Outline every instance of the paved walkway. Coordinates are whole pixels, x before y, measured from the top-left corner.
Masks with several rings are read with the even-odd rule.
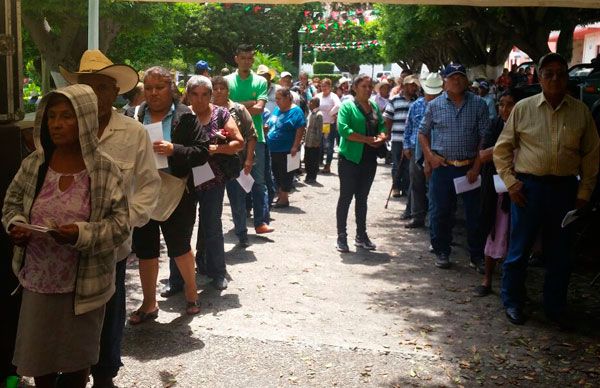
[[[589,289],[589,278],[576,275],[572,298],[579,327],[576,333],[561,333],[547,323],[540,311],[540,270],[532,271],[530,286],[532,318],[525,327],[516,327],[506,321],[497,293],[482,299],[471,297],[471,289],[481,278],[469,267],[464,246],[458,246],[453,257],[455,264],[449,271],[436,269],[428,249],[428,234],[425,230],[407,231],[399,219],[405,200],[392,200],[386,211],[384,205],[389,188],[389,166],[380,165],[369,201],[368,230],[378,248],[374,253],[362,250],[341,254],[335,251],[335,210],[338,180],[336,175],[318,176],[318,186],[298,185],[298,191],[291,195],[291,208],[273,212],[275,232],[265,237],[250,235],[251,247],[244,250],[235,247],[229,205],[225,204],[226,258],[231,279],[228,290],[220,293],[211,288],[206,279],[199,278],[202,313],[192,318],[185,316],[183,295],[159,300],[160,310],[159,320],[125,329],[124,365],[116,382],[120,387],[241,387],[474,386],[517,385],[534,386],[600,385],[600,347],[597,330],[600,305],[598,289]],[[136,261],[131,260],[128,270],[128,312],[139,306],[141,296]],[[159,279],[168,277],[168,265],[163,254]],[[353,211],[349,221],[350,238],[354,237]],[[464,233],[458,228],[459,242],[464,240]]]

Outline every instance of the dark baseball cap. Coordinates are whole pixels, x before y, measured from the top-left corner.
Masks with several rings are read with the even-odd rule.
[[[464,66],[458,63],[454,63],[447,65],[443,73],[444,77],[447,78],[453,75],[458,73],[464,75],[466,78],[466,70]]]
[[[550,52],[542,57],[541,58],[538,65],[538,71],[542,69],[543,67],[552,62],[558,62],[566,68],[568,68],[568,64],[565,58],[559,54],[557,53]]]

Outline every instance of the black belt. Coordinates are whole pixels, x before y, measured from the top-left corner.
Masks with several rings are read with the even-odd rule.
[[[571,181],[576,180],[576,176],[572,175],[565,176],[549,175],[544,175],[542,176],[524,173],[517,173],[517,179],[527,179],[532,180],[538,182],[552,184],[560,184]]]

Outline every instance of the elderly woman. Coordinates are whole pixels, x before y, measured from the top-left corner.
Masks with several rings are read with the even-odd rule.
[[[243,148],[244,142],[236,124],[227,108],[217,106],[211,103],[213,88],[211,80],[204,76],[192,76],[186,84],[186,93],[191,103],[190,107],[196,116],[196,125],[203,136],[209,139],[209,153],[208,164],[215,177],[200,184],[196,184],[195,194],[199,204],[198,215],[199,220],[196,257],[199,270],[211,278],[213,287],[218,290],[227,289],[226,268],[224,257],[224,241],[222,225],[222,214],[225,185],[227,181],[239,175],[241,167],[236,153]]]
[[[271,156],[273,175],[278,188],[278,198],[273,208],[289,207],[289,193],[292,187],[294,172],[287,170],[287,159],[288,155],[295,156],[299,151],[302,138],[304,134],[306,122],[303,110],[298,106],[293,103],[293,98],[289,89],[282,88],[276,91],[276,100],[277,106],[267,122],[269,129],[267,140]]]
[[[231,116],[240,130],[244,140],[245,146],[239,154],[240,162],[243,169],[241,173],[248,175],[251,173],[254,162],[254,152],[257,141],[257,134],[250,114],[244,105],[234,102],[229,99],[229,85],[226,79],[220,76],[212,77],[213,95],[213,101],[214,105],[227,108]],[[250,246],[247,235],[246,216],[246,193],[237,180],[232,179],[226,182],[226,189],[231,207],[235,233],[239,240],[239,246],[244,247]]]
[[[105,154],[97,150],[98,114],[96,96],[90,86],[74,85],[53,92],[44,97],[37,111],[34,132],[36,150],[25,159],[6,193],[2,222],[16,246],[13,259],[13,268],[23,289],[23,296],[13,363],[20,375],[33,376],[37,387],[54,387],[59,372],[63,386],[85,387],[90,366],[97,363],[105,304],[114,292],[115,248],[127,239],[129,233],[127,200],[124,196],[120,170]],[[35,226],[52,228],[47,232],[31,230]]]
[[[366,229],[367,201],[369,192],[376,173],[377,163],[377,148],[383,146],[386,138],[384,125],[382,116],[377,105],[369,99],[372,92],[372,82],[369,76],[363,74],[356,77],[353,83],[355,95],[354,101],[345,101],[340,108],[338,116],[338,127],[340,135],[339,163],[338,170],[340,185],[340,192],[336,212],[338,237],[337,242],[337,250],[344,253],[349,251],[346,228],[349,207],[353,197],[355,198],[356,235],[355,246],[361,247],[368,250],[373,250],[377,247],[370,241]]]
[[[174,199],[177,205],[170,215],[163,221],[152,219],[142,227],[134,229],[133,240],[136,254],[139,259],[139,269],[143,295],[142,305],[128,318],[131,325],[139,324],[158,316],[158,305],[156,299],[156,287],[158,274],[160,250],[160,232],[162,231],[169,257],[177,266],[171,266],[170,290],[162,296],[168,296],[185,285],[186,313],[190,315],[199,313],[200,309],[197,303],[197,291],[195,279],[194,257],[190,244],[195,218],[195,199],[193,193],[194,186],[191,174],[192,168],[206,162],[208,156],[207,139],[203,137],[195,122],[195,116],[187,107],[179,103],[175,97],[175,85],[169,71],[161,67],[153,67],[145,71],[143,82],[146,99],[139,107],[128,110],[127,114],[134,117],[144,124],[161,123],[163,139],[153,143],[154,153],[168,157],[168,167],[163,172],[186,180],[187,189],[183,191],[179,200]],[[165,198],[159,198],[159,207]]]

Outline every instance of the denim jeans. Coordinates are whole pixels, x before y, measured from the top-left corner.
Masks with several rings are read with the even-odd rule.
[[[240,185],[236,179],[231,179],[226,184],[226,189],[231,208],[235,233],[239,240],[243,240],[247,239],[246,210],[246,192]]]
[[[274,201],[278,190],[272,171],[271,158],[271,153],[269,149],[267,144],[265,142],[265,159],[264,178],[267,191],[268,200],[267,204],[266,217],[267,223],[269,223],[270,217],[270,212],[269,210],[271,205]]]
[[[112,378],[116,377],[121,366],[123,366],[121,359],[121,345],[126,317],[126,293],[125,286],[126,268],[127,258],[116,262],[115,292],[108,302],[106,306],[103,326],[101,334],[99,357],[98,363],[91,368],[91,372],[94,377],[107,377]]]
[[[323,148],[326,159],[325,165],[331,165],[333,158],[334,151],[336,139],[339,143],[339,135],[337,129],[336,123],[332,123],[330,126],[330,131],[327,135],[323,136]]]
[[[501,290],[501,297],[506,308],[522,308],[525,301],[525,292],[526,272],[528,261],[528,254],[534,243],[540,229],[542,229],[542,245],[546,268],[543,303],[546,314],[554,318],[565,311],[567,300],[567,294],[572,264],[570,249],[570,242],[572,235],[570,228],[561,228],[561,223],[566,213],[574,208],[578,185],[576,177],[558,177],[552,182],[541,181],[539,177],[523,175],[518,175],[519,180],[523,182],[523,192],[527,200],[526,205],[522,208],[514,204],[511,205],[511,228],[508,254],[503,264],[503,272]]]
[[[269,199],[267,189],[265,182],[266,173],[267,152],[265,143],[257,143],[255,150],[255,163],[251,173],[255,181],[252,188],[253,211],[254,221],[254,226],[258,227],[264,224],[269,224]]]
[[[366,230],[367,201],[369,192],[376,173],[377,165],[376,159],[367,161],[363,160],[358,164],[352,162],[341,156],[339,158],[338,172],[340,183],[339,197],[336,210],[337,230],[338,236],[346,236],[347,232],[346,228],[349,209],[352,199],[355,198],[356,236],[358,238],[363,238],[367,235]]]
[[[436,253],[449,255],[451,251],[452,233],[457,196],[453,182],[454,178],[465,176],[470,167],[441,166],[433,170],[429,186],[430,200],[430,215],[431,243]],[[471,261],[480,263],[483,259],[484,251],[485,236],[481,233],[479,225],[480,203],[480,188],[462,193],[465,211],[467,238]]]
[[[222,222],[222,216],[223,202],[225,187],[224,185],[219,185],[207,190],[202,190],[196,191],[196,196],[198,200],[198,232],[196,248],[196,263],[199,268],[206,268],[206,275],[214,279],[224,277],[226,273],[226,267],[224,255],[224,240]]]
[[[409,173],[409,160],[408,160],[402,156],[403,150],[403,141],[393,141],[391,144],[392,170],[391,168],[393,188],[399,190],[400,190],[404,193],[408,193],[410,180]]]

